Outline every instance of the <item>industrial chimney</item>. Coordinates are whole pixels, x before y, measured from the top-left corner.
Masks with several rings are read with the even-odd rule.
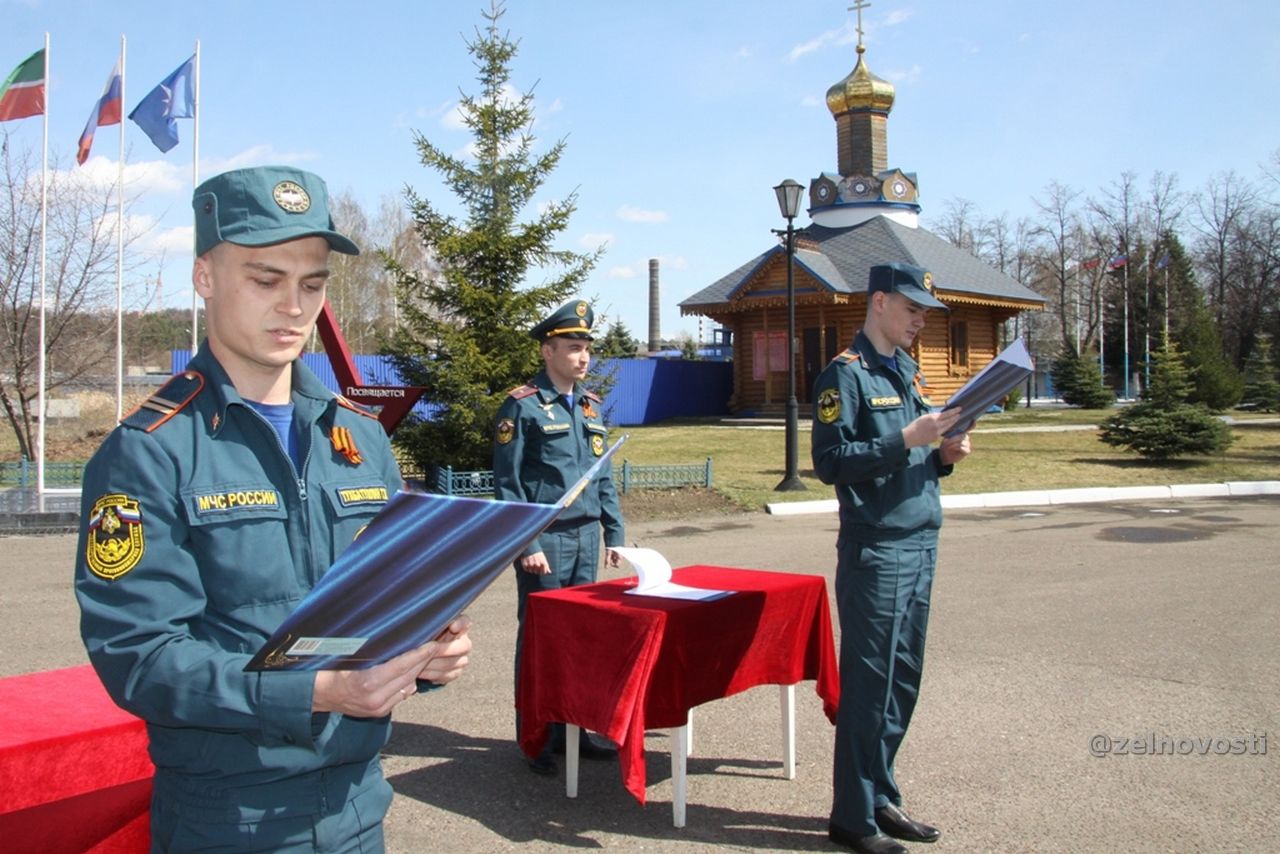
[[[649,314],[648,349],[650,353],[656,353],[660,348],[660,306],[659,283],[659,260],[655,258],[649,260]]]

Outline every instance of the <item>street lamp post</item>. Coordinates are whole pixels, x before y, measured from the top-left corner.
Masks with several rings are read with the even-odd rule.
[[[788,377],[788,394],[785,431],[786,450],[784,479],[775,487],[775,491],[802,491],[807,489],[798,474],[798,405],[796,397],[795,366],[796,335],[795,326],[794,264],[795,244],[794,219],[798,213],[804,187],[793,179],[787,179],[774,188],[780,211],[787,222],[786,230],[772,230],[786,239],[787,270],[786,274],[788,315],[786,368]]]

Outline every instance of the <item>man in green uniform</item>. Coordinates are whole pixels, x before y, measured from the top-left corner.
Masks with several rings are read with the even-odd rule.
[[[512,390],[497,412],[493,466],[496,497],[506,501],[553,503],[592,466],[608,447],[600,397],[580,386],[590,366],[593,312],[588,302],[577,300],[564,304],[529,332],[540,344],[544,368],[530,383]],[[515,673],[519,680],[525,604],[529,593],[595,582],[599,560],[600,530],[603,526],[608,565],[617,566],[620,560],[613,548],[624,544],[623,520],[610,468],[606,468],[551,527],[547,529],[516,562],[518,597]],[[556,725],[544,753],[528,762],[533,772],[550,776],[558,771],[550,752],[564,750],[563,725]],[[580,754],[587,758],[610,758],[616,751],[594,742],[584,733],[580,741]]]
[[[333,229],[324,182],[313,174],[281,166],[230,171],[204,182],[194,193],[196,245],[193,285],[205,302],[208,337],[185,371],[172,379],[110,434],[86,468],[75,583],[88,655],[114,701],[147,722],[150,754],[156,767],[151,812],[152,850],[381,851],[382,821],[393,792],[381,773],[379,753],[389,734],[391,709],[426,684],[451,682],[467,663],[469,620],[457,620],[441,638],[374,668],[357,671],[244,672],[249,659],[402,483],[386,435],[373,415],[328,391],[298,358],[324,302],[330,250],[356,255],[356,245]]]
[[[932,295],[932,276],[920,267],[890,263],[870,268],[866,321],[852,344],[826,367],[816,382],[811,458],[822,482],[835,485],[840,511],[836,589],[841,635],[841,701],[836,724],[830,839],[856,851],[871,854],[900,854],[907,850],[894,839],[931,843],[941,836],[937,829],[912,819],[901,809],[902,798],[893,775],[894,759],[910,721],[919,689],[941,511],[937,481],[970,452],[968,434],[944,437],[958,422],[960,409],[932,413],[917,366],[907,353],[924,324],[927,311],[946,307]]]

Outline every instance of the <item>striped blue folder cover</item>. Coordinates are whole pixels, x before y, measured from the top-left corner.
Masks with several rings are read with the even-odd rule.
[[[251,671],[280,670],[360,669],[383,662],[433,639],[470,605],[578,495],[603,472],[616,449],[626,440],[625,434],[603,454],[590,470],[555,504],[529,504],[399,491],[331,567],[293,613],[278,628],[244,669]]]

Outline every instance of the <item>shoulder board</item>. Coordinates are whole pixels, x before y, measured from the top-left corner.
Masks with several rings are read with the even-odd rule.
[[[599,403],[603,402],[601,397],[591,391],[583,391],[583,396],[588,399],[594,402]]]
[[[204,377],[196,371],[185,371],[172,377],[156,392],[121,420],[122,425],[151,432],[167,421],[189,404],[200,392],[204,386]]]
[[[537,389],[535,386],[526,384],[512,389],[508,394],[509,397],[518,400],[537,393]]]
[[[378,421],[379,416],[374,411],[367,407],[352,401],[341,395],[335,395],[338,405],[351,411]]]
[[[835,356],[832,361],[847,364],[856,361],[860,358],[860,354],[853,350],[848,348]]]

